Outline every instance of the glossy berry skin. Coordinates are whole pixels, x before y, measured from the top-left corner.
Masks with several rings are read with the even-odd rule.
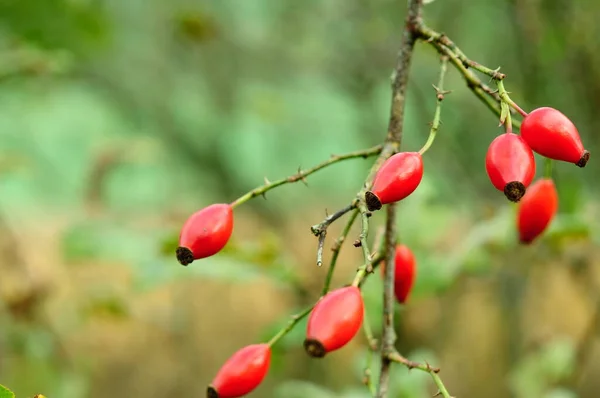
[[[401,304],[405,304],[408,300],[411,291],[414,285],[416,277],[416,261],[413,252],[405,245],[396,245],[395,258],[395,266],[394,289],[396,300]],[[385,274],[385,264],[382,264],[381,271],[383,277]]]
[[[580,167],[584,167],[589,159],[589,153],[584,148],[578,131],[574,124],[562,113],[554,108],[546,107],[542,107],[534,110],[527,115],[524,119],[521,126],[521,135],[534,152],[551,159],[573,163]]]
[[[180,233],[179,246],[176,252],[178,261],[183,265],[187,265],[196,260],[211,256],[219,252],[227,243],[233,231],[233,214],[232,207],[228,204],[213,204],[198,211],[190,216],[184,225]]]
[[[558,196],[554,182],[550,179],[544,178],[538,180],[530,187],[519,205],[517,220],[517,224],[520,242],[524,244],[529,244],[542,234],[550,224],[557,212],[558,208]]]
[[[359,287],[349,286],[334,290],[322,297],[317,303],[309,316],[304,347],[306,351],[310,356],[318,358],[324,357],[328,353],[341,348],[351,341],[359,330],[362,324],[364,313],[364,304]]]
[[[495,188],[505,193],[506,197],[513,202],[518,202],[522,197],[535,176],[536,168],[534,155],[531,149],[523,138],[513,133],[508,132],[500,135],[493,140],[488,149],[486,157],[486,170],[491,182]]]
[[[244,347],[233,354],[223,365],[220,369],[207,390],[207,398],[230,398],[241,397],[251,392],[260,385],[267,374],[269,369],[271,356],[271,350],[269,344],[255,344]]]
[[[372,189],[366,193],[365,200],[369,211],[380,210],[382,205],[399,201],[407,197],[415,191],[421,182],[423,175],[423,163],[421,154],[417,152],[401,152],[392,156],[386,160],[378,171],[374,179]]]

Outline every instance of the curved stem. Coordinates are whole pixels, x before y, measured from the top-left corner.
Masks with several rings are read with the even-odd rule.
[[[434,141],[440,124],[441,108],[441,104],[444,98],[444,95],[448,93],[443,90],[444,79],[447,69],[448,56],[442,55],[440,59],[440,71],[438,85],[433,87],[436,91],[436,106],[432,123],[428,139],[424,146],[418,151],[422,155],[430,148]]]
[[[287,325],[275,334],[268,342],[269,346],[273,346],[275,344],[295,327],[297,323],[298,323],[311,312],[314,306],[314,305],[305,309],[299,313],[292,316],[290,320]]]
[[[307,170],[300,170],[294,175],[272,182],[268,181],[265,177],[265,184],[250,191],[240,197],[230,204],[234,208],[246,202],[251,199],[264,194],[268,191],[282,185],[301,181],[305,182],[306,177],[324,168],[344,160],[362,157],[365,158],[379,154],[382,150],[382,145],[377,145],[377,146],[363,150],[351,152],[346,154],[332,156],[327,160]]]
[[[363,253],[364,262],[358,269],[354,279],[351,285],[358,287],[366,276],[368,274],[373,272],[372,261],[371,254],[368,245],[367,239],[369,227],[369,220],[370,214],[367,209],[364,203],[359,203],[359,210],[361,214],[362,226],[361,232],[359,238]]]

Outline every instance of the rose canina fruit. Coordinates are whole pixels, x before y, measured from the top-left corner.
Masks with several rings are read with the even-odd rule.
[[[336,350],[344,346],[351,341],[360,329],[364,314],[364,306],[360,290],[354,286],[348,286],[331,291],[318,301],[309,316],[304,347],[306,351],[310,356],[318,358],[324,357],[328,353]]]
[[[245,347],[234,353],[223,365],[220,369],[207,390],[207,398],[232,398],[241,397],[249,393],[259,386],[268,372],[270,364],[271,352],[269,344],[254,344]]]
[[[176,251],[176,255],[179,262],[183,265],[187,265],[196,260],[211,256],[219,252],[227,243],[232,233],[233,227],[233,214],[232,207],[228,204],[213,204],[198,211],[190,216],[184,225],[180,233],[179,246]]]
[[[395,258],[395,268],[394,289],[395,297],[400,304],[406,303],[414,284],[416,276],[416,263],[414,255],[410,249],[405,245],[396,245]],[[382,277],[385,275],[385,263],[382,263],[381,270]]]
[[[392,156],[386,160],[376,174],[371,191],[367,191],[365,195],[365,200],[368,210],[372,211],[381,209],[382,205],[399,201],[405,198],[414,192],[421,182],[423,175],[423,163],[421,154],[417,152],[401,152]]]
[[[522,198],[535,175],[536,167],[534,155],[531,149],[523,138],[513,133],[508,132],[500,135],[493,140],[488,149],[486,157],[486,170],[490,180],[496,189],[501,190],[510,201],[517,202]]]
[[[562,113],[554,108],[546,107],[542,107],[534,110],[525,117],[520,128],[521,135],[531,148],[534,151],[543,156],[551,159],[573,163],[580,167],[585,167],[589,159],[590,154],[584,148],[578,131],[574,124]]]
[[[517,221],[520,242],[524,244],[529,244],[544,232],[551,222],[558,210],[558,195],[553,180],[545,178],[538,180],[530,187],[519,205]]]

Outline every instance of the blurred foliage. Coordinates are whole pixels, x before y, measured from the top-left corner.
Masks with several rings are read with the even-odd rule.
[[[1,385],[0,386],[0,398],[13,398],[15,397],[14,393],[7,388]]]
[[[229,202],[263,182],[295,173],[332,155],[381,143],[389,114],[389,79],[401,34],[402,4],[392,0],[171,1],[23,0],[0,2],[0,370],[0,380],[23,398],[44,390],[49,398],[201,396],[222,361],[242,345],[269,339],[295,313],[317,299],[327,267],[314,266],[316,242],[308,227],[345,204],[360,187],[371,163],[360,159],[341,163],[308,178],[308,185],[286,185],[237,209],[233,239],[221,254],[183,268],[173,261],[179,227],[190,213],[212,202]],[[600,170],[597,109],[600,103],[599,3],[558,0],[508,0],[495,2],[429,1],[424,14],[429,25],[449,35],[472,58],[491,67],[501,66],[511,95],[525,110],[552,105],[573,119],[593,157],[584,170],[558,162],[553,169],[560,199],[560,212],[545,235],[532,246],[519,247],[514,229],[516,208],[490,185],[483,166],[487,147],[500,130],[497,119],[471,94],[458,72],[449,71],[439,137],[425,157],[426,174],[418,190],[398,208],[399,240],[411,246],[418,261],[417,282],[409,303],[397,311],[398,348],[411,359],[439,365],[450,392],[457,396],[552,398],[595,397],[600,386],[593,376],[574,386],[571,377],[600,371],[593,363],[578,365],[578,345],[599,283],[596,256],[600,238],[597,174]],[[354,346],[321,361],[309,361],[300,348],[306,324],[304,320],[274,348],[271,373],[252,397],[365,397],[368,391],[360,384],[368,352],[361,335]],[[412,65],[403,148],[416,151],[425,140],[435,104],[431,83],[437,81],[438,58],[429,45],[418,43]],[[429,375],[395,366],[392,381],[392,398],[425,398],[435,393]],[[363,285],[369,322],[377,336],[381,332],[381,279],[376,273]],[[332,286],[347,284],[361,257],[346,244]],[[384,220],[380,211],[372,216],[373,232]],[[339,230],[336,223],[326,238],[328,248]],[[374,355],[372,370],[376,379],[380,364]]]

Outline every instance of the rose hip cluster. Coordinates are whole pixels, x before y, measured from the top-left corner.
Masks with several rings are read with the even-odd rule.
[[[311,357],[320,358],[347,345],[356,335],[362,326],[364,311],[364,303],[359,287],[353,285],[333,290],[321,297],[309,314],[304,345],[305,350]],[[233,210],[230,204],[213,204],[193,214],[186,222],[181,231],[179,245],[176,251],[177,261],[186,266],[196,260],[212,256],[222,250],[233,233]],[[251,344],[235,352],[222,366],[207,389],[207,398],[228,398],[241,397],[251,392],[259,386],[269,371],[272,343]],[[407,301],[415,280],[416,272],[416,263],[414,255],[406,245],[398,245],[396,249],[395,262],[395,294],[398,302],[402,304]]]
[[[532,184],[536,170],[533,151],[549,159],[573,163],[583,168],[589,159],[589,152],[585,150],[576,127],[568,118],[556,109],[544,107],[525,115],[519,136],[507,125],[507,131],[493,140],[486,155],[486,170],[494,187],[505,194],[508,199],[519,203],[517,226],[520,243],[529,244],[545,231],[558,210],[558,194],[551,178],[541,178]],[[356,335],[362,326],[364,314],[364,304],[360,288],[354,284],[333,290],[321,297],[311,310],[308,320],[304,347],[307,354],[315,358],[320,358],[347,345]],[[187,265],[197,260],[215,255],[225,247],[233,232],[233,206],[229,204],[213,204],[191,215],[182,228],[176,255],[181,265]],[[207,390],[207,398],[231,398],[244,396],[258,387],[269,371],[272,345],[277,341],[266,343],[249,345],[237,351],[223,364]],[[383,205],[400,201],[409,196],[418,188],[423,176],[423,165],[422,154],[428,149],[427,144],[420,152],[398,152],[385,161],[375,175],[371,190],[365,192],[364,202],[368,211],[380,210]],[[416,263],[414,253],[405,245],[397,244],[394,261],[394,291],[396,299],[401,305],[407,302],[416,278]],[[384,262],[381,267],[383,276],[385,267]]]
[[[519,202],[517,224],[520,242],[527,245],[542,234],[550,224],[558,209],[558,195],[553,181],[548,174],[531,185],[536,172],[536,166],[533,151],[549,159],[572,163],[582,168],[587,164],[590,154],[584,147],[577,129],[570,119],[558,110],[548,107],[540,107],[525,115],[520,130],[520,135],[514,134],[508,125],[506,132],[493,140],[488,149],[486,157],[486,169],[490,180],[496,189],[503,192],[508,199],[514,202]]]

